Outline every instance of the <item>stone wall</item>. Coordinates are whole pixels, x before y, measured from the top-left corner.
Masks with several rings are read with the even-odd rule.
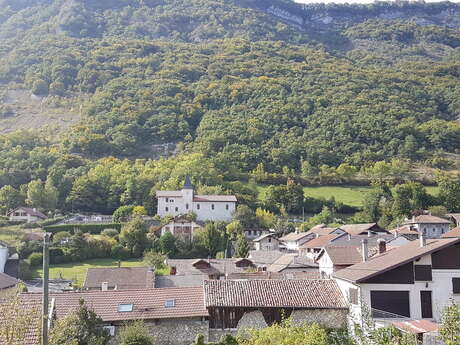
[[[431,332],[429,333],[425,333],[423,336],[423,345],[444,345],[444,343],[440,338],[438,333],[436,332]]]
[[[155,345],[190,345],[195,339],[198,334],[203,334],[205,337],[205,341],[208,341],[209,325],[209,321],[202,321],[199,319],[169,319],[165,320],[158,320],[154,322],[146,322],[151,334],[155,339]]]
[[[313,309],[311,310],[294,310],[291,315],[292,321],[295,324],[299,325],[305,323],[318,323],[322,326],[328,328],[339,328],[346,327],[347,321],[348,309]]]

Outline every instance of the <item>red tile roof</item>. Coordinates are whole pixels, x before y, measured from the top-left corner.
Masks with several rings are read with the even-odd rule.
[[[188,287],[186,288],[163,288],[136,290],[120,290],[56,293],[50,295],[50,297],[55,299],[55,308],[57,318],[61,318],[78,308],[80,299],[83,299],[88,307],[94,310],[96,314],[102,318],[104,322],[144,319],[184,318],[191,317],[208,316],[204,303],[203,287]],[[134,309],[130,312],[119,312],[118,307],[122,304],[132,304]],[[30,299],[42,298],[40,294],[22,294],[23,298]],[[175,300],[175,306],[170,308],[165,307],[166,300]]]
[[[417,259],[423,256],[450,246],[460,242],[460,238],[454,238],[450,239],[427,239],[425,246],[421,247],[419,241],[414,241],[403,246],[397,247],[382,254],[377,255],[371,258],[366,262],[362,262],[341,270],[334,273],[335,278],[341,279],[353,282],[361,282],[380,274],[400,266]]]
[[[302,249],[317,248],[322,248],[327,245],[334,239],[342,235],[331,234],[327,234],[329,235],[322,235],[309,241],[301,246]]]
[[[324,227],[316,228],[314,227],[307,232],[309,233],[313,233],[319,235],[328,235],[337,230],[338,230],[342,233],[344,233],[344,231],[339,228]]]
[[[274,272],[263,271],[259,272],[255,272],[233,273],[228,275],[227,280],[255,280],[276,279],[280,280],[295,279],[299,280],[300,279],[320,279],[321,277],[319,271],[303,272]]]
[[[299,233],[293,232],[290,233],[280,238],[279,240],[285,242],[296,242],[303,239],[308,236],[313,237],[313,234],[311,233],[301,232]]]
[[[460,237],[460,227],[456,227],[446,233],[442,235],[442,238],[451,238]]]
[[[239,307],[262,308],[302,308],[317,309],[322,308],[338,309],[347,308],[347,304],[338,286],[334,280],[321,280],[247,280],[243,281],[233,280],[228,280],[216,281],[218,280],[205,281],[205,302],[207,307]]]
[[[404,331],[415,334],[421,334],[429,332],[438,331],[440,326],[439,325],[428,320],[409,320],[411,321],[393,322],[394,326]]]
[[[417,235],[419,234],[417,230],[413,229],[412,229],[408,226],[404,226],[402,227],[401,227],[394,229],[389,232],[394,233],[395,233],[403,235]]]
[[[237,200],[236,196],[232,195],[196,195],[193,200],[193,201],[202,202],[237,202]]]

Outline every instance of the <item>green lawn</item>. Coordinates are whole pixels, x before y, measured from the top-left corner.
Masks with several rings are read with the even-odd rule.
[[[322,197],[328,199],[334,197],[336,201],[338,201],[351,206],[362,206],[364,196],[366,192],[370,191],[373,188],[369,186],[319,186],[317,187],[304,187],[304,192],[306,196],[317,198]],[[430,194],[435,195],[438,193],[438,187],[428,186],[430,187],[425,187]],[[259,199],[262,199],[266,188],[266,186],[258,185]]]
[[[86,274],[88,268],[109,267],[118,267],[118,260],[110,258],[106,258],[104,259],[94,259],[82,262],[50,265],[50,279],[60,278],[61,277],[65,279],[72,280],[78,285],[83,285]],[[141,259],[131,259],[121,262],[121,267],[140,267],[144,266]],[[38,268],[33,271],[35,277],[42,277],[42,268]]]

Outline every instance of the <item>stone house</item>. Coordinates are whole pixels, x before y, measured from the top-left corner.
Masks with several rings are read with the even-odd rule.
[[[411,219],[406,221],[403,225],[409,226],[413,230],[417,231],[419,234],[423,234],[427,238],[440,238],[442,235],[450,230],[450,221],[443,218],[438,217],[430,215],[420,215],[416,217],[415,216]]]
[[[257,251],[261,250],[266,251],[278,250],[279,248],[279,242],[280,242],[276,236],[273,234],[269,233],[258,237],[252,241],[254,245],[255,250]]]
[[[188,176],[186,176],[184,186],[181,191],[157,191],[156,195],[158,200],[157,214],[162,217],[169,216],[177,216],[195,212],[198,221],[230,221],[235,210],[237,200],[234,195],[195,195],[193,186]]]
[[[19,207],[8,213],[9,219],[11,221],[22,221],[28,223],[32,223],[43,220],[47,219],[47,216],[42,213],[35,208],[21,207]]]
[[[348,311],[348,305],[336,283],[332,280],[306,279],[302,280],[236,280],[206,281],[204,286],[205,302],[209,315],[209,337],[211,341],[218,340],[222,334],[235,333],[239,330],[247,328],[263,328],[279,322],[285,317],[291,317],[295,323],[316,322],[326,327],[343,327],[346,323],[346,319]]]
[[[187,215],[176,216],[171,222],[160,227],[159,228],[160,235],[162,236],[168,232],[169,232],[176,237],[184,241],[188,242],[192,241],[197,230],[204,227],[205,223],[201,221],[197,221],[189,219]]]
[[[348,297],[351,307],[351,321],[362,324],[363,309],[370,309],[373,317],[377,324],[390,320],[401,319],[429,319],[439,323],[444,307],[453,302],[460,302],[460,242],[460,238],[436,239],[426,239],[421,235],[421,239],[368,258],[364,261],[333,273],[333,275],[344,295]]]

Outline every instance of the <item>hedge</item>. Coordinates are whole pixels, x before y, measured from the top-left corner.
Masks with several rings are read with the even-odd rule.
[[[104,224],[67,224],[48,226],[42,228],[47,232],[55,233],[63,231],[71,232],[69,233],[74,234],[75,230],[79,230],[84,233],[99,234],[105,229],[116,229],[120,232],[122,225],[121,223],[108,223]]]

